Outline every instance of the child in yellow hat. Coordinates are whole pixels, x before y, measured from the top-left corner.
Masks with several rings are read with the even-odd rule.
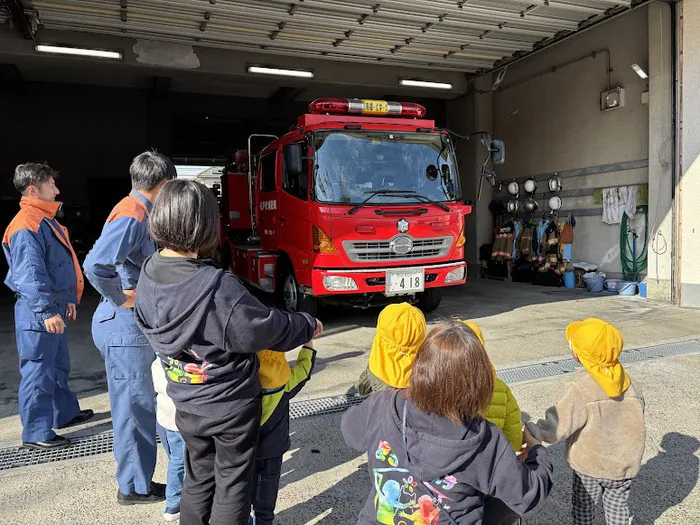
[[[498,378],[494,367],[494,388],[491,403],[483,417],[501,429],[508,440],[514,452],[519,453],[523,448],[523,439],[521,411],[517,401],[507,384]],[[495,498],[486,498],[484,505],[484,516],[483,525],[517,525],[522,522],[520,516],[513,512],[501,501]],[[481,343],[485,345],[484,337],[479,326],[472,322],[459,320],[474,332]]]
[[[260,365],[258,374],[262,388],[262,414],[255,465],[255,485],[251,502],[255,517],[250,521],[256,525],[272,525],[274,518],[274,511],[277,499],[283,454],[290,448],[289,427],[289,401],[296,396],[310,378],[315,362],[316,354],[312,341],[303,346],[292,369],[288,363],[284,353],[270,350],[256,352]]]
[[[515,452],[520,452],[523,444],[521,411],[518,403],[507,384],[498,378],[494,368],[494,391],[491,403],[484,417],[502,430]],[[483,336],[481,330],[475,323],[468,321],[460,321],[473,330],[482,344],[485,345]]]
[[[359,392],[363,396],[391,388],[397,388],[402,389],[408,386],[414,361],[417,353],[426,336],[426,321],[422,312],[417,308],[407,303],[391,304],[384,308],[380,314],[367,368],[361,375],[356,387]]]
[[[644,400],[641,392],[621,365],[619,357],[623,347],[623,339],[619,330],[612,325],[599,319],[589,319],[572,323],[566,328],[566,336],[575,359],[583,366],[565,389],[557,404],[546,411],[545,419],[528,423],[528,428],[535,438],[552,443],[566,440],[566,458],[573,471],[573,525],[588,525],[594,522],[596,504],[602,499],[607,525],[628,525],[630,518],[628,502],[631,483],[639,472],[645,444]]]

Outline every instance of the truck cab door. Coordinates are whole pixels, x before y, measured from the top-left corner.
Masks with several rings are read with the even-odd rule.
[[[295,268],[299,284],[310,286],[311,282],[310,263],[312,251],[312,227],[310,218],[311,210],[309,203],[309,187],[311,163],[308,161],[309,149],[308,141],[304,138],[282,147],[279,163],[282,173],[281,190],[279,194],[279,211],[280,249],[289,255]],[[289,157],[297,158],[297,166],[290,166]],[[292,150],[297,147],[295,155]]]
[[[280,184],[281,178],[279,174],[278,164],[279,150],[275,149],[260,158],[260,169],[258,177],[259,197],[257,204],[259,237],[264,250],[278,250],[280,232],[279,209]]]

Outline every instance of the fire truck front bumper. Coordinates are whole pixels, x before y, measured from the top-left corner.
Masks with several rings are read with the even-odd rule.
[[[412,296],[422,292],[426,289],[460,285],[466,283],[466,263],[462,260],[445,263],[429,264],[418,266],[404,266],[373,268],[330,269],[314,268],[312,272],[312,285],[311,290],[304,286],[304,293],[318,297],[342,294],[380,294],[390,297]]]

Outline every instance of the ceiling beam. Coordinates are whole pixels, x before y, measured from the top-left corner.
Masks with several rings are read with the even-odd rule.
[[[0,0],[5,6],[8,11],[11,15],[13,23],[16,29],[22,33],[25,39],[32,40],[34,39],[34,31],[31,22],[25,13],[23,4],[22,4],[21,0]]]

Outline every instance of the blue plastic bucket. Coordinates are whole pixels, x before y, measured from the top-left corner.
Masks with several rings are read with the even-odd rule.
[[[637,283],[633,281],[621,281],[618,286],[618,291],[619,295],[628,296],[634,296],[637,292]]]
[[[612,292],[617,292],[618,290],[619,285],[622,281],[619,279],[608,279],[604,281],[604,285],[606,289]]]
[[[647,297],[647,285],[646,281],[639,283],[638,286],[639,293],[641,297]]]
[[[573,289],[575,286],[575,276],[574,272],[565,272],[564,271],[563,276],[564,287],[569,289]]]
[[[603,291],[604,287],[604,278],[599,275],[594,275],[592,276],[584,276],[584,280],[586,284],[587,289],[589,292],[598,293]]]

